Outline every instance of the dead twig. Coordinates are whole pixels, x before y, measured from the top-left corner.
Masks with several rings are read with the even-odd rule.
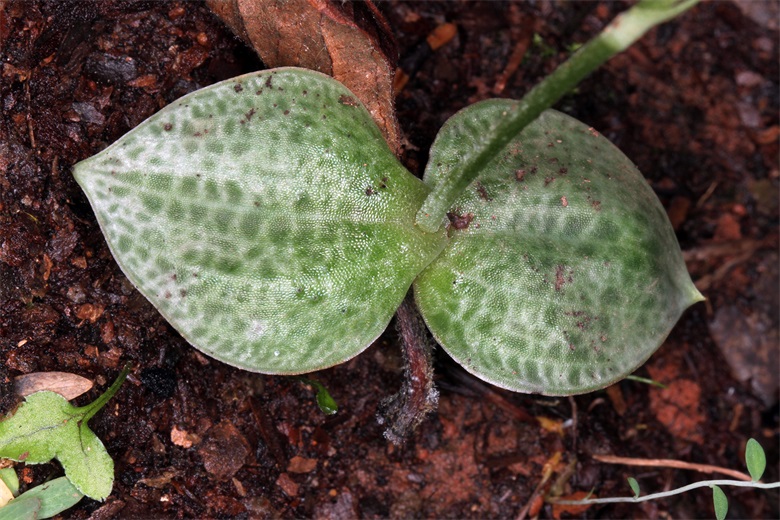
[[[405,379],[399,392],[383,401],[377,416],[379,423],[388,426],[383,435],[394,444],[402,444],[405,438],[412,433],[427,415],[436,408],[439,394],[433,383],[431,347],[425,335],[425,326],[417,312],[412,298],[408,295],[397,311],[396,318],[404,355],[405,367]]]
[[[562,452],[555,452],[545,464],[542,470],[542,479],[537,485],[532,494],[529,498],[526,504],[517,516],[517,520],[524,520],[528,514],[538,497],[544,495],[546,486],[555,472],[555,468],[562,458]]]
[[[683,257],[686,262],[697,261],[704,261],[726,256],[738,255],[748,251],[753,252],[757,249],[770,246],[762,241],[750,239],[745,239],[741,240],[734,240],[707,244],[683,251]]]
[[[705,275],[695,281],[696,288],[703,292],[707,290],[727,276],[734,267],[752,258],[758,250],[774,246],[770,240],[758,240],[747,239],[709,244],[689,250],[683,251],[683,257],[686,262],[711,260],[716,258],[733,256],[716,268],[714,272]]]
[[[527,52],[531,45],[534,32],[534,25],[535,21],[533,17],[521,15],[515,5],[510,4],[510,18],[519,21],[519,25],[512,25],[518,29],[514,31],[513,38],[517,38],[515,45],[506,65],[503,72],[499,75],[493,88],[493,94],[498,95],[502,94],[506,87],[508,82],[516,73],[525,57]]]
[[[648,467],[663,467],[692,470],[709,474],[714,473],[718,473],[730,476],[736,479],[750,482],[752,480],[751,476],[741,472],[722,467],[704,464],[692,463],[670,459],[647,459],[622,457],[611,455],[593,455],[593,459],[604,463]]]

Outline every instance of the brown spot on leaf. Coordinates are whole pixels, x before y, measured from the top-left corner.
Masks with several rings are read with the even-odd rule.
[[[555,282],[555,290],[560,291],[566,283],[571,283],[573,280],[571,276],[566,277],[565,267],[562,265],[556,265]]]
[[[173,125],[170,123],[165,123],[163,127],[163,128],[165,131],[169,131],[172,129]]]
[[[485,200],[486,201],[492,201],[492,199],[488,194],[487,190],[485,188],[481,183],[477,182],[476,185],[476,189],[481,199]]]
[[[580,319],[576,322],[576,326],[581,330],[587,330],[594,318],[584,311],[571,311],[563,313],[566,315]],[[595,318],[596,320],[599,318]]]
[[[375,192],[372,187],[373,186],[368,186],[365,190],[365,192],[366,196],[370,196],[374,194]]]
[[[448,212],[447,216],[451,224],[452,228],[459,230],[467,229],[474,217],[474,214],[470,212],[464,215],[459,215],[453,212]]]
[[[238,83],[233,87],[235,92],[238,93],[243,91],[243,88],[240,83]]]
[[[560,200],[563,207],[568,207],[568,201],[566,196],[562,196]]]
[[[342,94],[339,98],[338,101],[340,104],[348,106],[352,106],[354,107],[359,105],[358,101],[354,98],[354,97]]]
[[[519,182],[523,182],[525,180],[526,170],[522,169],[518,169],[515,173],[516,180]]]

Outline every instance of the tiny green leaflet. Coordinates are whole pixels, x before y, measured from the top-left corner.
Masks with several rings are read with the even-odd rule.
[[[196,91],[166,107],[99,154],[74,166],[74,176],[86,193],[116,261],[137,288],[189,342],[208,355],[244,369],[271,374],[301,374],[344,362],[367,348],[385,328],[412,283],[421,312],[435,337],[455,359],[484,380],[518,391],[560,394],[589,391],[626,376],[659,346],[684,308],[701,298],[687,275],[674,235],[658,201],[632,164],[606,141],[585,126],[555,112],[547,112],[513,141],[451,208],[456,225],[428,234],[414,224],[416,214],[429,194],[432,178],[447,175],[447,165],[458,158],[458,147],[480,145],[459,129],[475,132],[501,114],[503,100],[478,105],[453,116],[437,138],[423,183],[402,167],[390,151],[367,110],[350,91],[332,78],[305,69],[281,68],[245,75]]]

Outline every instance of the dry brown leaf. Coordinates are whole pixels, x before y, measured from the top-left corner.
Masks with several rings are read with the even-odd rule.
[[[619,384],[613,384],[606,388],[606,392],[608,397],[614,408],[617,414],[622,417],[626,413],[628,406],[626,402],[621,388]]]
[[[12,492],[2,479],[0,479],[0,507],[4,506],[9,502],[15,498]]]
[[[68,400],[74,399],[91,389],[93,385],[92,381],[76,374],[61,372],[36,372],[16,377],[14,389],[19,396],[24,397],[39,391],[50,391],[58,393]]]
[[[162,489],[169,485],[172,479],[180,476],[180,471],[168,469],[163,471],[162,473],[157,476],[139,479],[138,483],[157,489]]]
[[[268,67],[297,66],[315,70],[332,76],[352,91],[368,109],[394,153],[398,153],[400,140],[393,104],[393,80],[396,68],[397,50],[389,25],[372,2],[332,2],[327,0],[207,0],[208,5],[238,36],[251,45]]]

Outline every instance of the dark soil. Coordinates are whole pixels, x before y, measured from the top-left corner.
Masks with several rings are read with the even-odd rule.
[[[666,390],[632,381],[570,399],[520,395],[491,387],[464,373],[439,350],[435,353],[440,406],[401,448],[386,442],[375,417],[380,400],[399,389],[404,373],[395,328],[350,363],[314,374],[339,402],[339,413],[326,417],[316,406],[313,389],[295,378],[254,375],[204,357],[180,338],[124,277],[109,252],[86,199],[71,176],[71,165],[96,153],[178,96],[263,65],[201,3],[118,0],[102,2],[0,1],[0,411],[13,409],[13,377],[36,371],[70,371],[93,379],[97,386],[76,403],[92,401],[129,361],[133,373],[115,399],[90,422],[117,464],[114,491],[104,504],[86,498],[62,516],[69,518],[453,517],[458,518],[518,517],[530,502],[529,517],[569,516],[534,498],[546,470],[553,472],[540,491],[563,495],[593,490],[602,497],[630,495],[625,477],[635,475],[646,493],[709,478],[691,471],[609,465],[593,460],[597,454],[677,459],[743,470],[744,443],[753,436],[768,450],[767,481],[778,481],[778,109],[778,54],[777,5],[770,2],[709,2],[652,33],[587,80],[556,106],[601,131],[637,163],[667,208],[695,280],[709,300],[689,310],[663,346],[637,374],[666,383]],[[457,37],[424,60],[396,101],[406,141],[403,161],[419,175],[437,129],[457,110],[475,101],[496,96],[517,98],[567,56],[572,43],[585,41],[625,6],[612,3],[480,3],[455,1],[444,3],[392,2],[381,5],[395,32],[404,58],[441,22],[456,23]],[[702,490],[663,501],[590,508],[573,516],[621,518],[713,517],[710,491]],[[779,518],[778,493],[727,488],[731,518]],[[62,473],[54,462],[21,470],[25,488]],[[513,54],[524,60],[515,73],[506,70]]]

